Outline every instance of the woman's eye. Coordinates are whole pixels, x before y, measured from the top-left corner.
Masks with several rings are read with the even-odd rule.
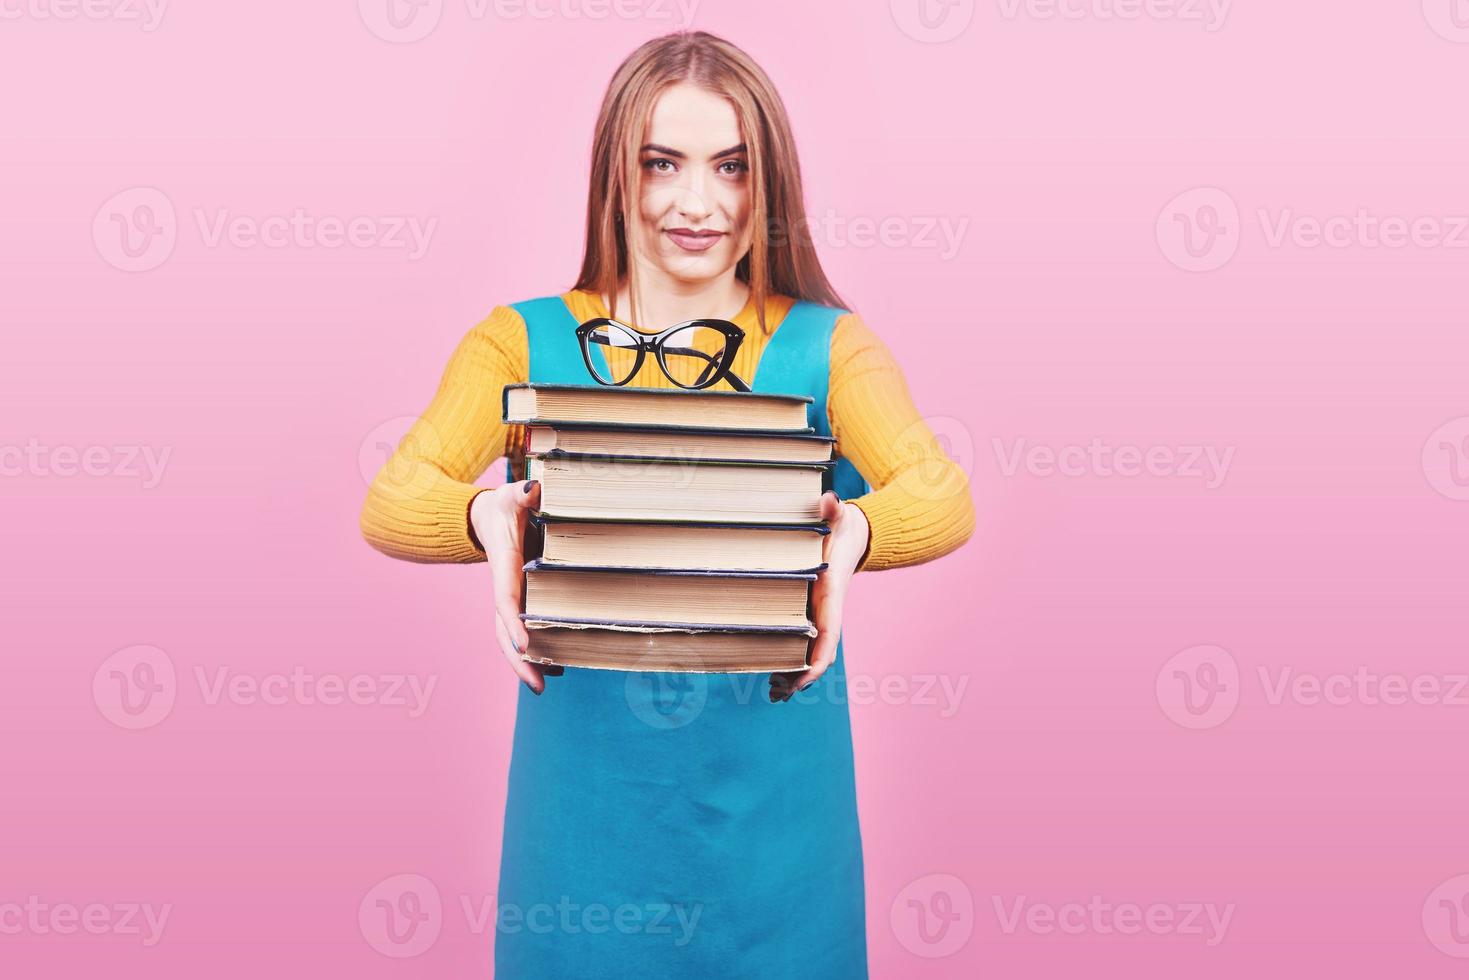
[[[672,172],[675,168],[673,162],[666,158],[655,158],[644,162],[644,167],[655,172],[662,173],[667,173]],[[662,165],[667,165],[666,168]]]
[[[731,160],[720,163],[720,172],[729,175],[734,175],[743,173],[748,169],[747,165],[742,161]]]

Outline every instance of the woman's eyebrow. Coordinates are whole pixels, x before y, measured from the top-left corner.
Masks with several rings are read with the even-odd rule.
[[[654,152],[681,159],[687,158],[685,153],[659,144],[650,143],[645,145],[640,149],[644,152]],[[745,143],[742,143],[712,155],[711,159],[718,159],[728,156],[745,152],[747,148]]]

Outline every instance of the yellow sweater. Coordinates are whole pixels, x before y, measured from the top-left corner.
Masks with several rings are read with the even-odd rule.
[[[528,344],[524,320],[512,307],[498,306],[462,339],[451,358],[433,400],[373,482],[361,514],[361,530],[370,545],[394,557],[423,562],[475,562],[487,558],[469,532],[468,505],[481,488],[472,483],[502,455],[518,461],[524,456],[525,426],[502,423],[502,386],[528,380]],[[856,314],[840,316],[832,335],[827,411],[837,453],[849,459],[874,489],[850,502],[861,508],[870,523],[870,544],[858,570],[875,570],[915,564],[936,558],[961,546],[973,533],[974,515],[966,473],[946,455],[913,404],[904,377],[886,345]],[[766,331],[761,331],[752,298],[733,320],[747,332],[732,370],[750,382],[769,338],[794,302],[789,296],[773,296],[766,303]],[[574,290],[563,296],[577,322],[609,314],[599,294]],[[674,387],[650,357],[630,385],[646,387]]]

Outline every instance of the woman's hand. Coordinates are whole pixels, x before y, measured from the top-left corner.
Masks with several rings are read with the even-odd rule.
[[[812,585],[813,622],[818,632],[812,644],[810,662],[806,670],[799,673],[781,672],[770,675],[770,698],[772,702],[789,700],[792,695],[814,683],[834,661],[841,627],[843,606],[849,583],[868,546],[870,530],[865,514],[855,505],[842,502],[835,493],[828,491],[821,497],[821,518],[831,528],[823,546],[823,558],[827,565]]]
[[[510,483],[477,494],[470,505],[469,519],[475,535],[486,554],[492,571],[496,635],[503,653],[517,675],[538,696],[545,690],[544,675],[558,676],[565,671],[562,667],[536,664],[523,660],[521,655],[529,646],[529,633],[520,618],[524,557],[524,540],[529,514],[539,506],[540,492],[538,480]]]

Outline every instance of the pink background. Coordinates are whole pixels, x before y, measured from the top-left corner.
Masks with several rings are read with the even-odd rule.
[[[970,473],[981,525],[970,545],[936,564],[858,576],[847,613],[848,668],[890,692],[853,703],[873,976],[1459,976],[1469,953],[1465,828],[1465,555],[1469,548],[1469,355],[1464,312],[1469,10],[1461,4],[1230,3],[1222,24],[1149,15],[1207,5],[1159,0],[1135,18],[1107,17],[1114,0],[1072,0],[1065,18],[1041,2],[934,5],[926,30],[913,2],[812,5],[702,0],[692,22],[746,46],[782,88],[800,141],[811,213],[889,225],[885,241],[830,229],[820,241],[829,273],[902,360],[920,409]],[[0,314],[0,479],[7,678],[0,686],[0,973],[22,975],[466,977],[488,974],[492,933],[464,914],[493,902],[515,682],[493,647],[486,568],[410,566],[370,552],[355,527],[366,478],[431,393],[453,344],[493,306],[566,287],[579,257],[586,159],[598,97],[615,64],[642,39],[678,26],[673,4],[624,0],[623,17],[592,18],[580,2],[497,7],[429,0],[419,41],[385,41],[382,2],[170,4],[155,27],[26,2],[0,8]],[[361,704],[214,694],[220,670],[256,682],[297,671],[336,683],[410,673],[436,684],[421,715],[367,694]],[[211,239],[220,212],[254,222],[300,210],[316,219],[369,218],[358,245]],[[370,926],[376,897],[424,887],[442,901],[413,943],[396,945]],[[1395,249],[1338,222],[1339,247],[1276,231],[1278,221],[1358,214],[1419,229]],[[1071,476],[1013,448],[1089,446],[1151,450],[1156,472],[1121,477],[1070,451]],[[5,917],[32,895],[49,906],[96,907],[99,936]],[[396,215],[436,223],[421,257],[377,239]],[[1120,933],[1110,913],[1067,909],[1087,902],[1151,907],[1157,929]],[[112,216],[148,218],[167,233],[129,260]],[[172,907],[153,946],[119,917],[129,902]],[[1192,474],[1188,446],[1232,454],[1221,482]],[[155,700],[121,703],[114,670],[136,680],[151,666]],[[1359,671],[1401,675],[1415,697],[1354,679]],[[1231,911],[1223,934],[1190,915],[1190,903]],[[131,457],[145,450],[167,463],[155,481]],[[964,228],[955,253],[923,228]]]

